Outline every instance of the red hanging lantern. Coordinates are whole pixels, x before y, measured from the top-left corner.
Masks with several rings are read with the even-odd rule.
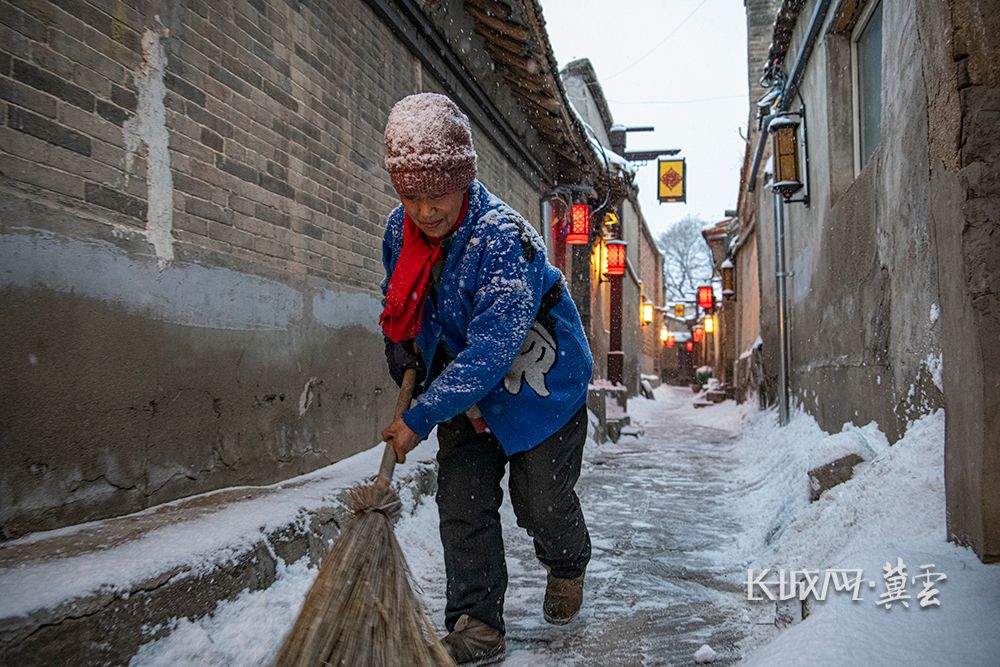
[[[697,293],[698,303],[700,307],[706,310],[711,310],[714,306],[714,297],[713,288],[710,286],[700,286]]]
[[[693,330],[692,335],[694,342],[701,342],[704,337],[704,329],[701,327],[697,327]]]
[[[619,240],[607,241],[606,247],[607,263],[607,274],[610,276],[617,276],[624,275],[626,266],[627,251],[627,242]]]
[[[694,348],[694,345],[693,341],[689,340],[685,343],[685,348],[687,352],[693,352]]]
[[[673,335],[669,335],[667,338],[666,342],[666,346],[669,350],[669,348],[673,348],[675,344],[675,338]]]
[[[573,245],[585,245],[589,243],[590,229],[590,207],[586,204],[573,204],[571,208],[571,213],[566,238],[566,243]]]

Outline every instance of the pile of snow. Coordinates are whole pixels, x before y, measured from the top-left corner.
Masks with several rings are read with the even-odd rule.
[[[304,557],[288,567],[278,558],[277,580],[267,589],[256,591],[246,591],[231,601],[220,602],[210,615],[194,620],[188,618],[174,619],[169,628],[170,633],[167,637],[144,644],[132,659],[130,665],[147,667],[185,665],[217,666],[238,665],[264,665],[272,663],[301,608],[305,597],[317,574],[317,569],[309,567],[308,558]],[[150,628],[148,633],[152,634],[161,628]]]
[[[749,665],[852,664],[994,664],[1000,652],[1000,634],[995,632],[995,619],[1000,609],[1000,567],[983,565],[973,553],[946,541],[944,482],[944,411],[937,411],[911,424],[904,437],[891,446],[874,423],[858,430],[875,455],[855,468],[854,478],[826,492],[816,503],[809,503],[808,468],[816,461],[828,458],[836,447],[844,444],[849,438],[831,440],[808,415],[796,414],[787,427],[778,429],[773,411],[750,421],[739,442],[744,464],[736,490],[746,531],[732,544],[733,553],[757,573],[770,567],[769,582],[779,579],[778,570],[816,570],[822,578],[832,569],[863,571],[858,601],[849,592],[828,590],[825,603],[806,595],[807,617],[749,655]],[[905,564],[908,608],[898,601],[886,607],[890,568]],[[948,578],[936,582],[938,605],[921,606],[924,565]],[[799,608],[798,598],[785,603]],[[769,587],[779,596],[778,585]],[[751,638],[750,646],[762,638]]]
[[[888,442],[876,428],[876,433],[866,436],[862,429],[846,429],[840,433],[827,436],[810,449],[810,469],[827,464],[852,454],[856,455],[865,461],[871,461],[875,456],[877,451],[881,452],[889,446]]]
[[[709,645],[704,644],[695,652],[693,657],[696,663],[701,664],[707,664],[715,662],[718,656],[717,652],[712,649]]]

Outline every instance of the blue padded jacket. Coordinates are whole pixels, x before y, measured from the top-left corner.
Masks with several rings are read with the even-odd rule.
[[[561,272],[547,261],[543,240],[522,216],[492,194],[477,180],[470,185],[468,213],[452,236],[434,298],[427,296],[417,341],[422,357],[430,364],[442,343],[453,360],[438,374],[424,379],[425,390],[402,418],[408,426],[424,439],[434,427],[476,405],[508,456],[533,448],[562,427],[585,403],[593,361],[577,309],[569,295]],[[399,206],[389,216],[383,243],[383,259],[387,275],[382,287],[384,295],[402,247],[403,207]]]

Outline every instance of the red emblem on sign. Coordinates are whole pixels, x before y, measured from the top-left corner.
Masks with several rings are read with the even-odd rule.
[[[681,175],[676,172],[672,167],[661,177],[661,182],[669,189],[675,189],[682,179]]]

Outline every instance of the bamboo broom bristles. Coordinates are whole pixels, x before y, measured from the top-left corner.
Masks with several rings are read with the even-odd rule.
[[[400,666],[431,667],[451,666],[455,664],[439,640],[412,585],[412,577],[391,525],[401,512],[400,498],[388,485],[391,468],[384,474],[390,453],[387,448],[382,471],[376,483],[351,489],[352,512],[339,537],[323,561],[315,582],[308,592],[302,609],[277,659],[276,667],[317,667],[321,666],[396,667]],[[416,373],[407,370],[396,411],[397,416],[409,404]]]

